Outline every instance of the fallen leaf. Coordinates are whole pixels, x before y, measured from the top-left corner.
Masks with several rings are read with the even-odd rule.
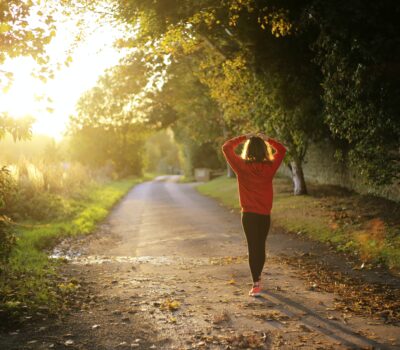
[[[160,308],[165,310],[166,309],[171,311],[175,311],[179,309],[181,304],[180,303],[179,301],[170,299],[166,299],[160,306]]]

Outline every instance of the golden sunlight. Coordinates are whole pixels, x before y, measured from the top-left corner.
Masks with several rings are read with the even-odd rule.
[[[58,140],[62,138],[69,115],[74,113],[76,103],[82,93],[94,85],[99,76],[103,73],[105,69],[117,63],[122,54],[112,47],[112,43],[123,33],[105,22],[101,27],[93,25],[91,32],[72,52],[72,62],[67,66],[63,64],[61,69],[55,71],[55,77],[44,83],[31,75],[35,67],[34,61],[26,57],[9,60],[1,68],[14,73],[14,83],[8,92],[0,94],[0,112],[8,112],[12,117],[19,118],[29,114],[37,120],[33,126],[33,132],[51,136]],[[51,63],[64,62],[69,53],[68,52],[72,44],[75,34],[70,29],[75,27],[70,19],[59,24],[57,34],[47,51],[51,58]]]

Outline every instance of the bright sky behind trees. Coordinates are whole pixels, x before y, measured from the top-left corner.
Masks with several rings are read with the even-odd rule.
[[[81,94],[86,90],[92,87],[105,69],[116,64],[121,57],[122,53],[113,47],[113,41],[122,35],[122,30],[115,27],[106,22],[97,23],[94,18],[85,21],[85,37],[74,45],[74,39],[79,30],[73,18],[64,18],[62,22],[58,22],[56,36],[49,45],[47,50],[53,64],[61,61],[62,65],[61,70],[56,70],[54,79],[50,79],[45,83],[30,76],[35,67],[35,63],[32,58],[24,57],[9,60],[0,68],[14,73],[14,83],[7,93],[0,93],[0,112],[7,112],[12,116],[17,118],[26,115],[31,115],[36,119],[32,132],[44,134],[60,139],[65,129],[69,115],[75,113],[75,105]],[[63,63],[70,54],[73,61],[67,66]]]

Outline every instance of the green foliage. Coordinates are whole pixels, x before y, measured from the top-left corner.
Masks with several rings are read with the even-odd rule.
[[[71,129],[75,129],[80,127],[89,125],[95,127],[101,126],[109,128],[113,127],[125,127],[128,125],[132,125],[141,121],[141,117],[139,113],[135,113],[132,107],[136,106],[140,99],[137,95],[147,82],[146,77],[146,70],[139,53],[127,58],[117,66],[109,69],[98,79],[96,86],[91,89],[82,95],[77,104],[78,115],[70,118],[73,122]]]
[[[70,158],[94,169],[98,169],[102,167],[111,167],[119,176],[134,175],[141,175],[143,164],[142,150],[144,147],[144,138],[145,134],[141,126],[132,126],[125,128],[121,127],[110,129],[103,127],[95,127],[88,125],[74,131],[70,136]]]
[[[21,140],[29,139],[31,136],[31,127],[34,121],[33,117],[28,117],[17,119],[12,118],[6,113],[0,113],[0,140],[4,138],[7,133],[12,135],[14,141]]]
[[[145,143],[145,148],[146,152],[145,159],[145,167],[146,171],[164,174],[175,173],[181,169],[181,152],[173,137],[171,130],[162,130],[156,133],[155,133],[148,138]]]
[[[6,206],[10,193],[12,193],[17,190],[16,189],[16,184],[13,180],[11,176],[9,171],[6,166],[3,166],[0,170],[0,213],[4,213],[4,210]]]
[[[181,146],[184,164],[183,168],[186,175],[191,176],[194,167],[205,167],[218,168],[223,167],[223,161],[219,157],[220,153],[220,146],[223,141],[222,134],[223,134],[224,122],[220,111],[217,105],[209,95],[207,87],[202,84],[197,76],[194,72],[196,69],[189,60],[182,59],[171,64],[168,70],[168,76],[162,90],[158,93],[152,96],[152,102],[156,110],[158,105],[163,104],[169,106],[176,118],[169,123],[177,141]],[[154,124],[157,119],[149,120],[148,123]]]
[[[143,116],[134,108],[140,100],[138,93],[146,82],[142,60],[137,59],[132,61],[128,60],[120,65],[109,70],[99,79],[96,86],[84,94],[80,99],[77,106],[78,114],[70,117],[69,130],[72,159],[95,168],[108,165],[112,165],[119,176],[136,175],[142,175],[143,161],[142,152],[144,145],[143,141],[147,131],[143,124]]]
[[[14,220],[27,220],[25,219],[44,220],[55,219],[73,214],[76,208],[70,205],[67,199],[75,197],[85,187],[89,185],[97,178],[104,178],[107,174],[102,171],[94,173],[76,163],[56,163],[50,164],[39,162],[35,164],[26,160],[22,160],[17,164],[3,167],[3,171],[0,172],[0,215],[6,215],[10,217]]]
[[[8,171],[6,167],[2,167],[0,170],[0,275],[2,275],[7,265],[11,251],[15,243],[15,236],[13,230],[12,223],[9,217],[4,215],[6,203],[10,191],[11,193],[15,188]]]
[[[218,156],[218,151],[220,151],[220,147],[216,146],[212,143],[203,143],[201,144],[192,144],[190,149],[191,153],[191,157],[192,163],[193,168],[204,168],[219,169],[223,168],[224,164]]]
[[[0,215],[0,276],[1,276],[8,263],[11,252],[15,245],[16,240],[11,221],[9,218],[3,215]]]
[[[53,194],[53,193],[36,191],[29,193],[25,192],[24,189],[18,191],[16,201],[8,208],[15,220],[27,219],[27,218],[40,221],[48,219],[56,219],[67,215],[70,211],[65,201],[61,196]]]
[[[168,54],[173,64],[185,61],[191,61],[191,74],[197,76],[208,89],[207,94],[216,104],[225,123],[226,131],[235,133],[260,129],[282,140],[289,147],[288,157],[298,165],[303,161],[310,140],[316,141],[322,137],[332,137],[353,163],[373,183],[379,185],[395,181],[400,175],[398,145],[399,135],[399,82],[396,63],[399,55],[399,28],[397,24],[398,4],[393,0],[364,4],[362,0],[338,1],[303,0],[299,1],[265,0],[192,1],[117,1],[116,16],[128,23],[140,24],[137,45],[139,49],[147,48],[145,59],[155,53],[159,56]],[[183,116],[178,113],[178,121]]]
[[[368,2],[354,0],[352,1],[326,1],[322,3],[317,1],[312,13],[319,31],[319,35],[313,46],[315,57],[323,73],[322,82],[327,124],[335,137],[346,141],[349,158],[353,165],[374,184],[388,184],[399,178],[400,170],[399,142],[400,136],[399,102],[400,86],[397,63],[400,57],[400,30],[398,24],[399,3],[391,0]]]
[[[46,79],[46,76],[53,76],[48,66],[49,58],[45,51],[45,47],[49,44],[56,33],[56,29],[53,16],[54,8],[49,6],[45,6],[36,0],[27,1],[11,0],[6,1],[0,1],[0,65],[4,63],[7,58],[13,58],[21,56],[31,56],[41,67],[38,76],[42,79]],[[13,77],[12,73],[0,69],[0,84],[5,90],[9,87]],[[35,17],[35,21],[31,20]]]
[[[213,138],[213,143],[219,143],[230,134],[261,130],[282,140],[288,147],[290,157],[300,164],[304,158],[309,140],[321,137],[328,129],[323,127],[318,69],[310,59],[311,53],[308,39],[311,33],[298,31],[296,22],[302,14],[294,4],[290,9],[283,8],[288,2],[276,1],[274,6],[268,6],[267,2],[243,1],[230,0],[222,2],[200,1],[171,2],[166,10],[159,2],[145,3],[140,1],[118,2],[120,16],[131,23],[136,20],[141,23],[140,34],[151,39],[144,45],[151,46],[156,55],[171,55],[172,64],[164,70],[168,79],[179,82],[165,84],[159,98],[169,103],[168,96],[179,97],[173,103],[178,115],[177,124],[182,126],[185,131],[177,130],[187,139],[195,128],[206,130],[206,120],[218,133],[209,133]],[[195,118],[204,114],[196,108],[197,96],[207,96],[210,108],[202,108],[208,115],[194,123]],[[209,142],[204,131],[197,139],[197,144]],[[194,86],[187,77],[199,81]],[[179,96],[187,94],[187,98],[180,100]],[[174,79],[177,72],[180,79]]]
[[[48,220],[40,222],[37,221],[32,224],[28,223],[20,228],[19,233],[24,243],[19,243],[35,247],[40,250],[47,248],[51,248],[56,241],[67,236],[71,236],[81,234],[88,234],[92,232],[96,223],[105,218],[109,210],[112,206],[127,190],[140,181],[140,178],[129,178],[127,179],[110,181],[104,184],[93,184],[89,187],[81,191],[80,196],[76,199],[72,198],[68,199],[69,206],[75,208],[74,215],[70,215],[62,217],[57,220]]]

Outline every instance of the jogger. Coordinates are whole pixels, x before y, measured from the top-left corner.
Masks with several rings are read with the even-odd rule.
[[[265,261],[265,244],[270,226],[270,214],[272,209],[273,199],[273,189],[272,182],[277,170],[282,162],[286,152],[285,146],[279,142],[263,134],[250,134],[238,136],[226,141],[222,146],[222,150],[227,161],[237,176],[237,179],[242,216],[242,227],[247,239],[249,256],[249,264],[252,276],[253,286],[249,293],[252,296],[258,296],[262,291],[260,279]],[[244,142],[244,146],[240,157],[235,151],[236,147]],[[275,149],[275,154],[271,157],[267,147],[267,143]]]
[[[270,215],[266,215],[248,212],[242,212],[242,225],[247,241],[248,246],[249,264],[253,282],[257,282],[260,280],[265,261],[265,244],[270,226]]]

